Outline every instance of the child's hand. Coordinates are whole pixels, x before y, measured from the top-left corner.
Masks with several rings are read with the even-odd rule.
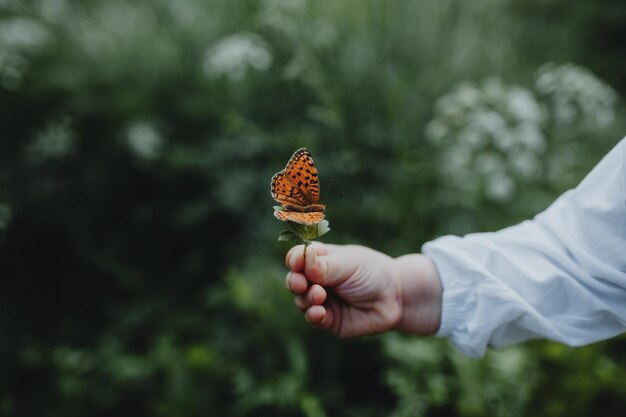
[[[288,289],[295,294],[296,305],[304,312],[308,321],[314,326],[328,330],[339,337],[348,337],[378,333],[395,329],[416,334],[435,334],[440,324],[442,288],[436,268],[430,259],[422,255],[406,255],[395,259],[366,247],[353,245],[345,246],[315,243],[307,249],[305,257],[302,246],[296,246],[287,253],[286,263],[291,272],[287,273],[286,284]]]

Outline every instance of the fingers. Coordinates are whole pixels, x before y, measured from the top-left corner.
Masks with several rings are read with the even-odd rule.
[[[306,255],[303,244],[292,248],[287,254],[285,258],[286,265],[290,270],[286,277],[285,284],[289,290],[295,295],[295,304],[304,314],[306,319],[312,326],[334,332],[334,325],[336,309],[332,299],[327,301],[328,294],[323,285],[337,285],[344,281],[355,273],[363,255],[361,251],[355,251],[355,247],[324,244],[315,242],[306,249]]]
[[[308,282],[306,278],[303,274],[295,272],[288,272],[285,280],[285,284],[288,290],[297,295],[302,294],[307,290],[308,286]]]
[[[315,305],[305,308],[301,308],[305,314],[305,318],[311,325],[322,328],[327,328],[327,324],[329,323],[327,319],[329,312],[324,306],[320,305]],[[298,299],[296,299],[296,304],[298,304]]]
[[[355,273],[360,262],[362,262],[363,251],[360,252],[351,246],[342,246],[326,244],[321,244],[316,242],[309,246],[305,254],[303,245],[296,246],[289,251],[286,256],[286,264],[291,271],[303,273],[308,281],[322,285],[337,285]]]
[[[312,326],[335,333],[334,327],[336,323],[333,322],[335,318],[333,309],[326,306],[315,305],[307,309],[305,313],[305,318]]]
[[[314,305],[322,305],[326,301],[327,295],[326,290],[322,287],[316,284],[314,284],[303,294],[296,295],[295,300],[296,305],[303,311]]]
[[[296,306],[305,313],[305,319],[313,326],[324,329],[330,329],[332,322],[329,317],[332,317],[331,311],[326,308],[324,304],[327,298],[327,294],[324,288],[314,283],[305,294],[296,295],[295,300]]]
[[[306,320],[312,325],[319,327],[324,327],[325,322],[327,314],[327,310],[323,306],[315,305],[306,310],[305,315]]]
[[[294,273],[303,273],[306,279],[312,282],[320,284],[324,282],[326,267],[323,257],[328,254],[329,245],[314,243],[307,248],[305,255],[304,245],[294,246],[287,254],[285,260],[287,267]],[[301,293],[296,291],[291,291],[295,293]]]
[[[327,276],[328,267],[325,256],[320,254],[315,250],[307,251],[306,256],[303,256],[304,267],[303,271],[308,280],[312,282],[320,284],[324,284],[326,280],[325,279]]]
[[[291,248],[286,255],[285,260],[286,266],[291,270],[295,272],[299,272],[303,271],[305,258],[304,253],[304,245],[298,245]],[[307,256],[312,253],[319,256],[326,255],[332,245],[323,244],[318,242],[314,242],[308,247],[307,252]]]

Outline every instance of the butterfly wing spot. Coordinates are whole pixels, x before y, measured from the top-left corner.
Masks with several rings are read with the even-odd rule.
[[[317,178],[318,176],[314,161],[308,150],[303,148],[296,151],[286,166],[284,171],[292,181],[294,186],[302,193],[305,198],[306,205],[318,203],[319,198],[319,184],[310,180]]]
[[[305,205],[305,198],[298,188],[295,187],[285,176],[284,172],[278,172],[272,179],[271,192],[274,199],[283,205],[288,203],[296,205]]]
[[[294,212],[323,212],[325,209],[325,205],[320,204],[316,204],[305,206],[300,206],[292,204],[287,203],[287,204],[282,205],[283,211]]]

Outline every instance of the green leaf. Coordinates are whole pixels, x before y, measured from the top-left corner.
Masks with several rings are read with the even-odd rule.
[[[290,221],[288,222],[292,228],[295,233],[304,241],[313,240],[325,234],[330,230],[328,220],[323,220],[317,224],[309,225],[304,225]]]
[[[278,241],[293,242],[299,243],[297,244],[302,243],[302,239],[301,238],[298,234],[293,231],[288,230],[284,230],[279,233]]]

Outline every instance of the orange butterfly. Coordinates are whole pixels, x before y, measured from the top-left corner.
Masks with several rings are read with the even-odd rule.
[[[277,210],[273,213],[277,219],[284,221],[292,221],[300,224],[309,225],[317,224],[323,220],[325,205],[318,203],[320,191],[317,168],[311,155],[307,149],[301,148],[296,151],[290,159],[284,169],[273,176],[271,182],[271,193],[273,198],[282,205],[282,210]]]

